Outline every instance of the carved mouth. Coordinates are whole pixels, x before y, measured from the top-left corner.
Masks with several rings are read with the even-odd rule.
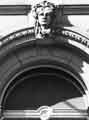
[[[47,20],[42,20],[42,22],[47,23]]]

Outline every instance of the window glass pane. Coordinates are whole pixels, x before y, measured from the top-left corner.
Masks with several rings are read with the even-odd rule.
[[[25,78],[21,78],[24,80],[19,82],[16,81],[16,83],[13,82],[14,86],[14,88],[12,84],[11,84],[8,89],[10,91],[8,95],[9,96],[5,98],[4,109],[13,110],[27,110],[29,109],[36,110],[42,106],[49,106],[53,108],[66,109],[72,109],[76,111],[77,110],[86,110],[87,108],[87,107],[84,100],[84,96],[87,96],[84,94],[82,95],[80,91],[73,85],[73,83],[66,80],[62,76],[48,75],[33,75],[31,78],[30,75]],[[72,78],[71,79],[72,81]]]

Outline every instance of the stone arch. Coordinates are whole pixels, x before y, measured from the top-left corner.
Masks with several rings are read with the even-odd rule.
[[[62,31],[59,37],[58,35],[57,38],[53,39],[48,38],[44,40],[40,39],[35,39],[33,27],[29,29],[21,30],[22,31],[15,32],[3,38],[2,39],[1,44],[0,59],[1,63],[0,74],[1,79],[0,94],[0,101],[2,101],[5,93],[7,91],[7,87],[5,86],[9,86],[9,83],[12,83],[11,80],[15,75],[15,74],[19,73],[22,69],[24,69],[29,66],[33,65],[33,67],[36,63],[34,62],[37,61],[37,64],[38,66],[43,65],[47,67],[48,65],[59,66],[69,75],[73,77],[77,82],[82,90],[83,88],[83,92],[85,92],[84,100],[86,101],[87,109],[89,105],[89,97],[88,88],[89,84],[88,79],[88,74],[89,64],[88,66],[89,60],[88,62],[89,57],[88,52],[86,49],[88,49],[88,46],[84,45],[82,44],[83,47],[81,47],[81,43],[80,43],[76,41],[81,39],[76,39],[76,36],[72,36],[68,33]],[[81,38],[85,40],[86,37],[81,36],[83,37]],[[3,108],[2,104],[1,103],[1,108]],[[9,68],[9,72],[7,72],[8,70]],[[28,62],[30,61],[31,63]],[[9,63],[9,67],[8,65]],[[4,78],[3,76],[4,74]]]

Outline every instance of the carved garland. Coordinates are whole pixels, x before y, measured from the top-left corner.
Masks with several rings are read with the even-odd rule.
[[[86,37],[78,33],[71,30],[63,29],[61,33],[63,36],[75,41],[82,44],[83,45],[89,48],[89,38]]]
[[[68,38],[77,42],[80,43],[88,48],[89,48],[89,38],[86,37],[78,33],[71,30],[65,29],[60,29],[60,28],[55,32],[59,33],[59,38],[60,36],[60,34],[68,39]],[[33,33],[34,33],[34,28],[28,28],[23,30],[17,31],[6,36],[2,38],[1,37],[0,46],[1,46],[5,43],[9,41],[10,41],[14,40],[23,36],[30,35]],[[33,37],[37,40],[35,37],[35,36]]]

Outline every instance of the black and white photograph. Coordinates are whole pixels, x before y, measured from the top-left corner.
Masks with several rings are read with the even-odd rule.
[[[89,0],[0,0],[0,120],[89,120]]]

